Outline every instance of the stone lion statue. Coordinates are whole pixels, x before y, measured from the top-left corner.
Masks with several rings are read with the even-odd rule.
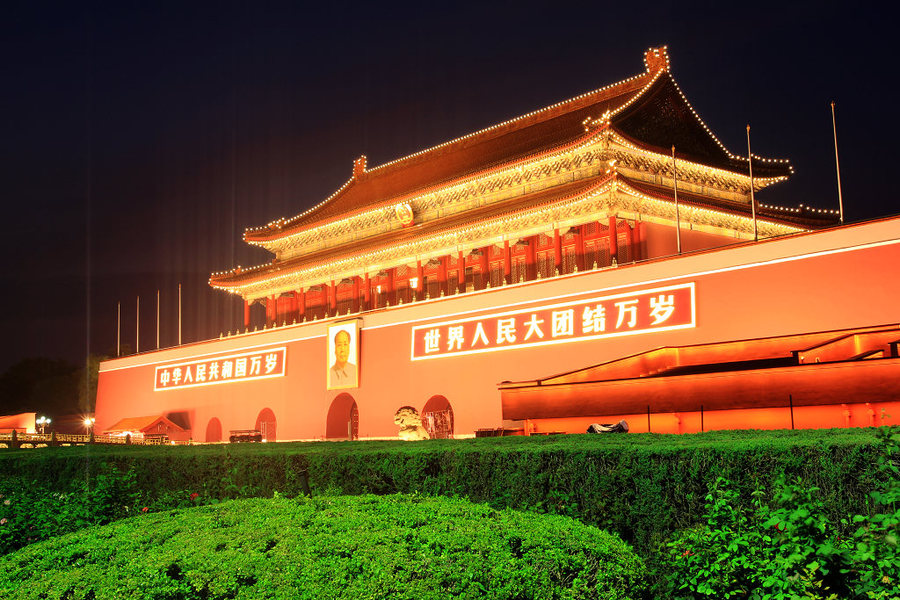
[[[429,439],[430,437],[427,431],[422,425],[421,419],[416,408],[409,406],[403,406],[395,412],[394,421],[400,428],[399,439],[406,441],[413,441]]]

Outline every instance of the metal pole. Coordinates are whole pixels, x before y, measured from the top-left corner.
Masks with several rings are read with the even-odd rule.
[[[139,353],[139,329],[140,319],[139,315],[140,307],[140,298],[141,297],[137,296],[136,309],[136,343],[135,354]]]
[[[837,177],[837,181],[839,204],[839,211],[840,221],[843,225],[844,220],[840,172],[836,131],[835,108],[835,104],[833,100],[831,104],[833,124],[833,133],[835,149],[835,156]]]
[[[120,348],[121,324],[121,302],[117,302],[117,307],[117,357],[121,355]]]
[[[180,346],[182,343],[182,287],[179,282],[178,289],[178,345]]]
[[[682,254],[682,248],[680,232],[680,216],[678,199],[677,176],[677,167],[675,155],[675,145],[672,146],[673,169],[674,191],[674,196],[676,216],[676,230],[677,250],[678,254]]]
[[[156,348],[159,349],[160,347],[160,291],[158,288],[157,293],[157,307],[156,338]]]
[[[791,419],[791,427],[792,431],[795,427],[794,418],[794,412],[793,407],[792,396],[790,393],[789,396],[790,413]]]
[[[750,125],[748,124],[746,128],[747,134],[748,156],[748,162],[750,182],[750,192],[752,215],[753,221],[754,241],[758,241],[758,231],[756,214],[756,210],[754,190],[752,167],[752,155],[750,147]]]

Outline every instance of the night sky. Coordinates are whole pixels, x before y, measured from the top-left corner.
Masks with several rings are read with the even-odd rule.
[[[595,2],[509,3],[472,7],[451,3],[413,5],[277,2],[126,2],[22,2],[5,9],[0,24],[2,130],[0,144],[5,233],[0,372],[21,358],[39,355],[82,363],[86,352],[115,352],[117,302],[122,302],[123,343],[135,348],[135,297],[141,296],[141,350],[156,347],[156,292],[162,293],[162,347],[176,343],[177,286],[184,285],[184,342],[214,338],[242,322],[241,302],[207,287],[209,272],[264,263],[271,256],[240,241],[243,229],[297,214],[328,196],[350,177],[353,159],[365,153],[371,167],[642,72],[642,54],[650,46],[668,45],[674,77],[702,118],[734,154],[746,154],[745,125],[751,123],[754,155],[792,159],[795,177],[757,196],[762,203],[837,208],[830,100],[835,100],[846,220],[855,221],[899,213],[895,180],[898,134],[895,88],[898,55],[892,23],[883,15],[825,2],[812,4]]]

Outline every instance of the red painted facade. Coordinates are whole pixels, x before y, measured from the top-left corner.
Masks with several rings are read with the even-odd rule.
[[[194,441],[211,441],[233,429],[251,429],[263,422],[278,430],[273,439],[324,439],[328,437],[395,437],[394,411],[408,404],[421,410],[438,395],[452,407],[455,435],[470,435],[478,429],[524,426],[505,420],[497,384],[565,373],[665,346],[685,346],[898,323],[899,279],[885,275],[886,265],[900,264],[900,219],[895,218],[624,265],[371,310],[352,316],[360,320],[359,388],[329,392],[326,388],[327,326],[340,318],[298,324],[109,361],[101,366],[96,417],[98,430],[129,416],[178,412],[188,416]],[[693,327],[617,335],[413,361],[414,331],[448,321],[473,318],[496,319],[511,311],[540,310],[549,306],[691,283],[694,287],[696,319]],[[814,364],[784,379],[770,377],[766,385],[783,396],[807,394],[810,380],[830,390],[831,406],[797,404],[794,412],[795,426],[869,425],[883,420],[871,402],[886,402],[893,423],[900,414],[888,398],[898,388],[886,385],[896,373],[896,358],[868,359],[852,378],[843,377],[837,368],[823,379],[826,370]],[[283,348],[287,349],[283,376],[158,391],[154,384],[158,367]],[[732,406],[729,410],[705,410],[704,428],[789,427],[785,407],[754,412],[753,407]],[[700,412],[680,408],[651,415],[652,431],[699,431]],[[584,420],[602,421],[625,413],[597,409],[598,413],[551,425],[544,430],[580,430]],[[637,432],[646,420],[645,411],[634,411],[627,417]],[[683,380],[686,395],[699,386],[698,378]],[[877,387],[878,396],[865,396]]]

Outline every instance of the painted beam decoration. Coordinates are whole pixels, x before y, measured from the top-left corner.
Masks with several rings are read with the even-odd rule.
[[[412,328],[411,360],[421,360],[615,337],[696,327],[695,283],[682,284],[620,294],[597,297],[527,309],[417,326]]]
[[[285,376],[286,347],[277,347],[185,362],[156,366],[154,391],[162,391],[271,378]]]

